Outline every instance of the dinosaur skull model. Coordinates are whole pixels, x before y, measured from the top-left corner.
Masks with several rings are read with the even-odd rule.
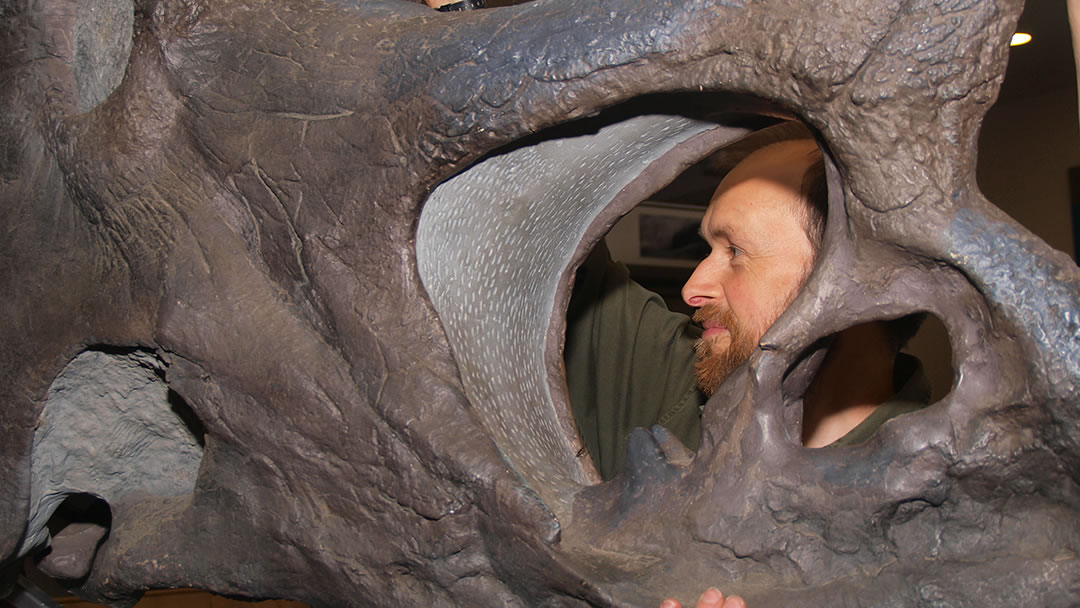
[[[754,606],[843,605],[902,606],[1077,605],[1080,583],[1080,271],[985,200],[974,180],[976,132],[1000,85],[1021,0],[547,0],[448,15],[411,2],[367,0],[2,0],[0,4],[0,287],[0,559],[8,581],[27,555],[89,597],[126,607],[146,589],[183,586],[248,597],[292,598],[320,606],[651,606],[667,595],[695,596],[707,584],[743,594]],[[799,118],[816,132],[828,157],[830,216],[819,264],[801,294],[705,408],[701,448],[693,455],[660,428],[634,432],[626,470],[603,484],[578,438],[566,399],[561,354],[565,304],[579,260],[621,214],[736,136],[753,113]],[[956,379],[947,397],[918,413],[895,419],[860,446],[811,450],[797,440],[802,395],[820,360],[815,344],[848,326],[920,311],[937,316],[948,330]],[[93,500],[106,516],[62,527],[63,504],[78,497]]]

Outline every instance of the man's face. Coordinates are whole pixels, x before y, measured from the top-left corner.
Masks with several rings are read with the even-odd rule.
[[[808,276],[814,262],[814,250],[806,233],[800,189],[806,171],[817,158],[817,145],[812,140],[797,140],[771,145],[750,155],[732,170],[717,189],[702,221],[702,232],[712,251],[698,266],[682,290],[683,299],[698,310],[694,318],[705,330],[697,346],[697,378],[703,390],[711,395],[727,375],[749,357],[765,332],[793,300]]]

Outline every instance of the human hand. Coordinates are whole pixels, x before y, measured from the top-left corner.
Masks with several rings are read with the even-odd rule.
[[[485,0],[425,0],[425,3],[431,8],[444,12],[451,12],[478,9],[485,7]]]
[[[696,608],[747,608],[746,602],[740,597],[735,595],[725,598],[723,594],[718,590],[714,588],[708,588],[702,595],[696,604]],[[676,600],[669,598],[662,603],[660,608],[682,608],[681,603]]]

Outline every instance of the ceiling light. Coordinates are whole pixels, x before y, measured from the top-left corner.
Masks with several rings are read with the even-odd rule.
[[[1032,37],[1030,34],[1017,32],[1013,34],[1010,44],[1010,46],[1017,46],[1025,44],[1031,41]]]

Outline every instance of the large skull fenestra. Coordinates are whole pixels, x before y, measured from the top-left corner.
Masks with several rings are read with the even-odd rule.
[[[671,594],[689,602],[706,584],[744,594],[753,606],[840,605],[892,606],[1075,605],[1080,602],[1080,461],[1080,271],[982,197],[973,178],[977,130],[999,87],[1021,0],[672,0],[540,1],[447,15],[409,2],[297,0],[5,0],[0,23],[0,286],[0,554],[9,576],[28,554],[90,596],[124,606],[150,588],[189,586],[240,596],[294,598],[316,605],[648,606]],[[604,484],[582,446],[567,404],[561,349],[569,289],[583,255],[619,217],[688,167],[743,133],[750,114],[800,118],[815,132],[828,158],[830,210],[823,250],[810,280],[752,357],[705,406],[701,447],[694,455],[661,429],[635,431],[624,472]],[[860,446],[813,450],[798,441],[801,396],[819,363],[820,339],[857,324],[919,311],[937,316],[948,330],[956,379],[946,397],[920,412],[895,419]],[[54,525],[60,504],[87,495],[107,507],[107,521],[70,531]]]

